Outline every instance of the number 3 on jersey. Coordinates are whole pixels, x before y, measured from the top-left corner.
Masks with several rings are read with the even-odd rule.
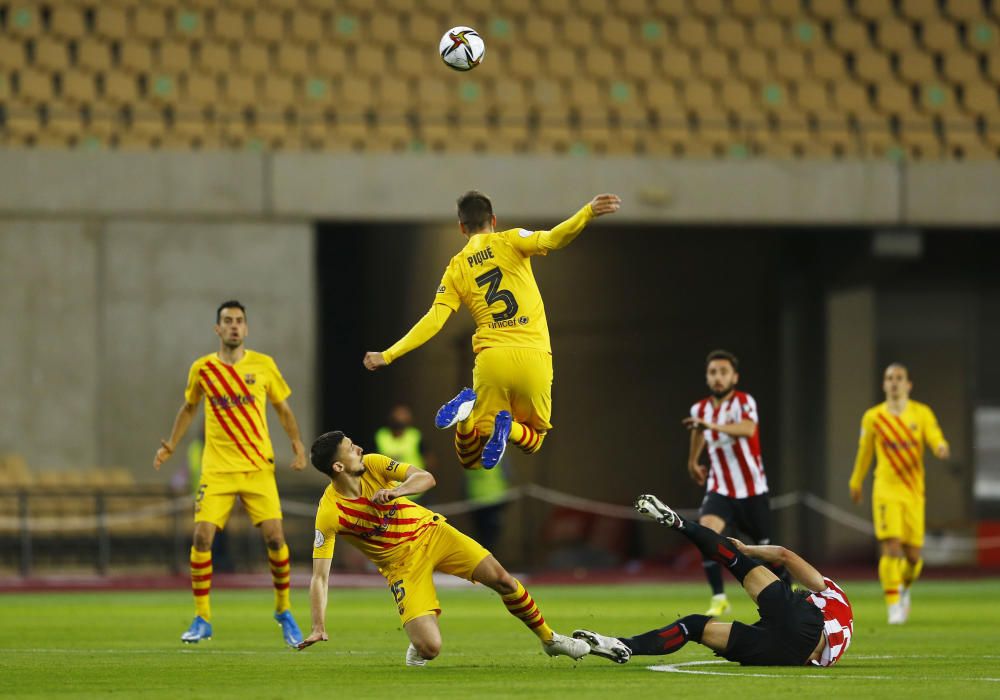
[[[485,295],[486,305],[491,306],[495,303],[501,301],[505,304],[505,310],[492,315],[494,322],[509,320],[517,314],[518,304],[512,292],[508,290],[500,289],[503,273],[499,268],[495,267],[477,277],[475,281],[479,287],[488,286]]]

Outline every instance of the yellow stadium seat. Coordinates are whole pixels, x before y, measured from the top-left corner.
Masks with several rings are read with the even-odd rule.
[[[809,4],[812,14],[821,19],[826,20],[837,20],[850,14],[848,9],[844,0],[812,0]]]
[[[392,59],[393,68],[390,72],[405,78],[417,79],[433,70],[437,70],[441,67],[431,63],[435,60],[432,52],[424,50],[424,48],[411,45],[396,45],[394,49]]]
[[[247,42],[240,43],[237,49],[237,61],[236,65],[238,70],[247,74],[262,75],[270,72],[270,58],[268,49],[265,45],[255,42]]]
[[[937,0],[900,0],[900,6],[901,14],[906,17],[913,20],[923,20],[940,17],[940,13]]]
[[[251,34],[253,38],[261,42],[270,43],[278,43],[284,38],[284,18],[280,12],[263,9],[257,9],[250,17]]]
[[[75,39],[83,36],[86,32],[82,7],[56,6],[51,9],[50,24],[50,31],[54,36],[65,39]]]
[[[125,70],[132,72],[147,72],[151,70],[153,63],[150,43],[136,40],[129,40],[121,42],[120,55],[120,67]]]
[[[189,5],[174,8],[172,15],[172,31],[173,35],[188,41],[203,40],[207,34],[205,24],[206,14],[202,9],[193,7]]]
[[[6,32],[13,36],[28,38],[38,36],[42,32],[40,7],[38,3],[21,1],[11,3],[5,8],[7,12]]]
[[[619,72],[616,65],[614,54],[609,50],[597,47],[593,47],[585,53],[585,67],[587,72],[591,78],[610,79],[615,76]]]
[[[832,41],[835,47],[847,51],[869,48],[870,44],[867,28],[865,24],[855,19],[840,19],[832,22]]]
[[[712,19],[723,16],[727,13],[728,9],[724,0],[689,0],[691,9],[694,13],[707,18]]]
[[[211,106],[218,100],[219,96],[218,84],[215,76],[198,72],[194,72],[185,76],[182,82],[181,92],[184,104],[200,107]]]
[[[690,12],[690,8],[688,4],[687,0],[650,0],[649,10],[649,14],[666,16],[675,18],[684,16]]]
[[[709,80],[716,81],[720,81],[727,78],[731,75],[732,71],[728,54],[720,49],[707,48],[699,52],[698,57],[698,66],[700,75]]]
[[[546,14],[556,18],[564,17],[572,12],[572,5],[571,0],[547,0],[546,2],[536,5],[536,9],[541,11]]]
[[[269,74],[263,77],[263,85],[260,98],[263,104],[270,105],[290,106],[295,100],[295,88],[293,80],[288,77],[275,74]]]
[[[45,102],[53,98],[53,83],[52,78],[48,73],[35,69],[25,68],[17,74],[17,95],[20,100],[29,103]]]
[[[957,50],[960,46],[958,32],[955,25],[944,19],[924,21],[922,28],[922,41],[924,46],[931,51],[942,52]]]
[[[948,15],[957,20],[976,20],[983,17],[983,4],[982,0],[946,0],[945,5],[945,11]]]
[[[219,8],[212,13],[211,30],[214,37],[225,41],[236,42],[244,41],[246,34],[245,15],[241,11],[225,8]]]
[[[870,83],[877,83],[891,78],[893,73],[888,55],[878,50],[870,49],[855,51],[854,58],[854,73],[860,80]]]
[[[685,48],[699,50],[712,46],[709,37],[707,24],[704,20],[691,16],[686,16],[678,20],[674,37],[678,45]]]
[[[956,97],[953,89],[949,85],[937,82],[929,82],[919,86],[919,99],[921,108],[926,112],[934,114],[941,114],[954,112],[958,109]]]
[[[787,49],[788,40],[784,25],[779,21],[771,17],[760,17],[752,20],[750,32],[753,44],[760,48],[776,50]]]
[[[867,91],[864,86],[854,82],[840,81],[832,84],[833,105],[839,111],[857,116],[865,115],[871,113],[873,109],[870,103]]]
[[[254,76],[248,74],[232,72],[226,75],[224,79],[222,94],[224,100],[232,106],[243,107],[253,106],[258,100],[257,84]]]
[[[549,46],[553,43],[553,39],[557,36],[555,23],[549,18],[542,16],[535,16],[524,26],[524,40],[526,44],[540,47]]]
[[[715,87],[702,81],[686,83],[683,87],[683,104],[690,110],[697,113],[707,113],[719,110],[719,104],[717,91]]]
[[[861,17],[870,21],[875,21],[894,16],[895,12],[892,0],[863,0],[854,4],[855,12]]]
[[[1000,84],[1000,51],[987,57],[987,73],[994,82]]]
[[[812,74],[818,78],[831,82],[843,82],[847,77],[844,55],[836,51],[822,49],[809,53],[809,65]]]
[[[757,107],[753,92],[747,83],[740,81],[726,81],[721,85],[719,94],[721,107],[729,111],[738,114],[746,114],[758,108]]]
[[[4,71],[15,70],[25,67],[27,63],[26,58],[24,42],[7,36],[0,35],[0,66]]]
[[[77,67],[83,71],[104,72],[112,67],[112,54],[110,45],[97,39],[85,38],[79,41],[77,47]]]
[[[601,104],[601,94],[595,81],[575,81],[569,84],[568,103],[572,106],[592,113],[596,105]]]
[[[323,32],[323,16],[319,13],[306,10],[298,10],[290,14],[289,38],[297,43],[317,44],[322,40]]]
[[[572,80],[578,77],[578,66],[576,53],[568,47],[556,46],[548,50],[545,57],[546,72],[549,77],[560,79]]]
[[[317,48],[315,54],[313,68],[319,75],[330,77],[339,77],[347,75],[348,69],[348,60],[346,51],[343,47],[326,43],[321,43]]]
[[[504,74],[516,79],[531,79],[538,76],[538,67],[541,62],[541,58],[539,50],[534,47],[529,46],[521,47],[516,51],[510,52],[504,59]]]
[[[651,109],[656,116],[657,121],[662,124],[669,123],[686,122],[686,113],[676,90],[672,84],[665,84],[654,90],[647,91],[645,102]]]
[[[735,55],[734,65],[738,74],[744,78],[757,82],[762,82],[769,79],[773,72],[766,53],[762,49],[747,48],[738,51]],[[800,57],[801,55],[797,53],[795,55]],[[804,62],[802,68],[804,72]]]
[[[530,101],[534,107],[543,108],[543,113],[547,110],[555,108],[566,103],[566,90],[561,82],[548,78],[539,78],[531,82],[530,87]]]
[[[876,26],[877,42],[881,48],[891,51],[900,52],[913,50],[915,42],[912,25],[908,22],[895,16],[880,18]]]
[[[910,87],[901,83],[886,81],[877,86],[875,97],[876,106],[883,114],[904,114],[913,109],[912,91]]]
[[[917,52],[908,52],[900,56],[898,66],[900,76],[904,81],[912,83],[920,83],[936,79],[936,69],[933,58],[929,54]]]
[[[752,20],[765,13],[764,3],[763,0],[730,0],[730,9],[733,14],[738,17],[745,20]]]
[[[217,42],[205,42],[199,46],[196,61],[199,71],[204,71],[214,75],[227,73],[233,69],[233,58],[231,49],[228,45]]]
[[[277,55],[277,67],[282,73],[293,76],[303,75],[307,72],[309,63],[308,51],[304,45],[288,41],[278,46]]]
[[[146,40],[156,40],[165,37],[167,33],[166,16],[163,10],[154,7],[138,6],[134,11],[132,25],[132,36]]]
[[[983,19],[967,23],[966,28],[966,40],[968,47],[974,51],[993,56],[1000,48],[1000,24],[994,19]]]
[[[606,46],[610,48],[623,50],[629,53],[633,48],[633,29],[627,20],[621,17],[610,15],[603,18],[599,23],[598,31],[602,42]]]
[[[34,64],[39,69],[58,72],[66,69],[69,65],[69,56],[67,44],[61,40],[46,36],[42,36],[35,41]]]
[[[563,18],[561,25],[561,35],[562,39],[567,45],[583,49],[587,49],[594,41],[593,23],[590,18],[572,14]]]
[[[45,130],[48,134],[68,144],[78,138],[83,131],[84,125],[82,114],[78,106],[74,104],[56,102],[48,104]]]
[[[72,73],[64,75],[62,83],[62,97],[69,103],[78,105],[83,104],[89,105],[95,101],[97,93],[96,88],[95,77],[85,73]]]
[[[768,0],[768,8],[771,14],[782,19],[793,20],[799,19],[804,12],[803,8],[799,0]]]
[[[800,81],[806,78],[808,71],[806,60],[806,56],[803,52],[791,49],[782,49],[774,52],[773,57],[774,74],[777,78],[788,81]]]
[[[399,75],[391,73],[381,76],[377,84],[375,103],[379,106],[378,110],[380,117],[384,111],[392,110],[397,114],[402,114],[406,108],[413,104],[414,99],[411,94],[412,80]]]
[[[621,74],[623,78],[639,81],[648,81],[654,85],[662,81],[657,78],[653,53],[640,46],[627,49],[624,53],[624,58],[621,65]]]
[[[963,51],[948,52],[942,56],[942,73],[949,81],[962,84],[975,82],[982,79],[979,63],[976,57]]]
[[[682,50],[677,50],[672,52],[661,62],[660,66],[667,78],[675,80],[684,80],[689,79],[694,73],[693,62],[689,53]]]
[[[171,73],[182,73],[190,70],[192,64],[190,46],[187,42],[176,40],[168,40],[160,43],[158,48],[157,57],[157,65],[160,70]]]
[[[388,60],[386,52],[381,51],[369,52],[361,52],[355,51],[353,58],[352,72],[356,74],[364,76],[377,77],[384,74],[388,71]]]
[[[748,41],[746,26],[742,21],[732,18],[722,18],[714,24],[714,32],[715,44],[724,48],[735,50],[741,49],[745,47]]]
[[[1000,101],[998,101],[998,91],[996,85],[983,82],[964,86],[962,101],[966,111],[971,114],[995,116],[1000,108]]]
[[[341,79],[337,85],[337,104],[355,108],[369,108],[373,103],[373,90],[372,81],[354,76],[348,76]]]

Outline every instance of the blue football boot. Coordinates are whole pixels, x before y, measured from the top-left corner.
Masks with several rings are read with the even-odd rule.
[[[512,414],[508,411],[502,410],[495,416],[492,434],[484,446],[481,459],[484,469],[491,469],[497,465],[503,457],[508,441],[512,424]]]
[[[477,398],[476,394],[471,388],[465,387],[452,399],[440,407],[435,417],[435,426],[440,429],[446,429],[452,427],[458,422],[467,419],[471,414]]]
[[[274,618],[281,627],[284,640],[289,647],[296,648],[303,640],[303,636],[289,609],[283,612],[274,614]]]
[[[181,635],[181,641],[185,643],[197,643],[203,639],[207,640],[212,638],[212,627],[210,623],[200,616],[196,616],[188,630]]]

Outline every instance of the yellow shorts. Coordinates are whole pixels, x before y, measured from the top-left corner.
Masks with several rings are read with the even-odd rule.
[[[501,410],[510,410],[515,421],[529,425],[538,433],[545,434],[551,427],[551,390],[553,378],[552,357],[550,353],[531,349],[496,347],[483,350],[476,357],[473,375],[473,387],[477,395],[473,416],[480,435],[492,434],[494,417]]]
[[[898,539],[904,544],[921,547],[924,541],[924,527],[925,505],[923,499],[891,499],[873,496],[873,519],[876,537],[880,540],[893,539]]]
[[[239,496],[254,525],[259,525],[263,520],[281,519],[282,515],[275,476],[272,471],[257,471],[253,472],[237,472],[218,474],[203,474],[195,500],[195,522],[210,522],[223,529],[228,520],[236,496]]]
[[[432,577],[433,572],[437,571],[473,581],[472,575],[477,566],[491,553],[484,547],[446,522],[442,522],[427,531],[410,553],[406,560],[382,571],[395,601],[402,625],[418,617],[442,612]]]

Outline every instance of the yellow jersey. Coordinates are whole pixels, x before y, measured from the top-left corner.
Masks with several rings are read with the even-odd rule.
[[[320,500],[315,522],[314,559],[328,559],[333,557],[336,535],[342,534],[382,571],[406,559],[416,545],[419,538],[431,528],[445,521],[444,517],[404,497],[398,498],[387,504],[377,505],[370,500],[378,490],[392,488],[405,478],[411,465],[395,461],[383,455],[372,453],[361,457],[366,470],[361,477],[362,494],[356,498],[349,498],[339,493],[331,482]]]
[[[924,404],[909,399],[904,410],[898,416],[889,411],[888,404],[884,402],[867,410],[863,416],[857,456],[850,482],[851,488],[861,488],[874,454],[876,458],[873,492],[875,498],[897,498],[925,497],[925,480],[923,454],[925,446],[933,450],[947,443],[932,410]]]
[[[423,344],[439,331],[450,316],[463,305],[468,308],[476,324],[471,344],[475,353],[490,347],[526,348],[552,353],[544,305],[531,266],[531,257],[562,248],[571,243],[595,216],[589,203],[570,218],[550,230],[534,231],[519,229],[472,234],[461,252],[453,257],[446,268],[430,310],[405,336],[383,352],[384,361],[390,363]]]
[[[190,368],[185,398],[189,404],[195,404],[200,393],[204,395],[205,429],[205,445],[202,460],[202,474],[212,474],[274,470],[274,455],[266,419],[266,399],[276,404],[287,399],[291,391],[271,357],[262,353],[246,350],[242,358],[232,366],[222,362],[215,352],[197,359]]]

